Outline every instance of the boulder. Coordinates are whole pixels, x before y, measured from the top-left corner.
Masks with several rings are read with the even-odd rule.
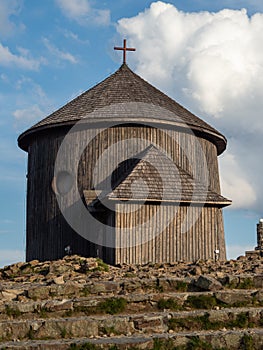
[[[212,277],[208,276],[200,275],[198,279],[195,282],[195,286],[202,290],[207,291],[215,291],[223,289],[223,287],[221,283]]]

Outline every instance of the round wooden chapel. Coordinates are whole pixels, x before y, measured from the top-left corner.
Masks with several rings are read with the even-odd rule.
[[[226,149],[226,139],[222,134],[137,75],[129,68],[124,60],[122,66],[113,74],[97,85],[85,92],[20,135],[18,141],[19,147],[28,153],[26,244],[26,261],[37,259],[41,261],[57,259],[67,254],[77,254],[87,257],[98,257],[111,264],[138,264],[215,259],[224,260],[226,256],[222,208],[232,202],[221,195],[217,157]],[[56,172],[56,162],[65,138],[70,140],[64,153],[65,167]],[[83,216],[83,210],[78,212],[79,207],[84,208],[98,225],[89,225]],[[77,158],[77,169],[74,175],[68,169],[68,163]],[[61,202],[66,211],[74,213],[71,218],[78,226],[71,225],[61,207]],[[73,190],[77,185],[78,197],[74,197]]]

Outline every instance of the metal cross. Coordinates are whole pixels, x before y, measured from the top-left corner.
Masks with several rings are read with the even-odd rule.
[[[126,45],[126,39],[124,39],[123,42],[123,47],[114,47],[114,50],[122,50],[123,52],[123,64],[127,63],[126,62],[126,51],[136,51],[136,49],[134,48],[127,48]]]

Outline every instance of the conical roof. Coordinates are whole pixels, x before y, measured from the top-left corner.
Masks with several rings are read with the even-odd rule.
[[[20,135],[18,139],[18,144],[22,149],[27,150],[30,140],[30,136],[35,133],[47,129],[69,125],[73,125],[80,120],[85,119],[85,122],[91,123],[100,122],[147,122],[191,128],[194,132],[198,132],[212,141],[217,146],[218,154],[222,153],[226,146],[226,141],[225,137],[212,127],[156,88],[144,80],[136,74],[124,63],[116,72],[103,81],[71,101]]]

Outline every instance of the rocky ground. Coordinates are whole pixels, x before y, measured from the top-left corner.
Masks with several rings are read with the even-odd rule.
[[[76,256],[68,256],[58,261],[18,263],[0,269],[0,349],[112,349],[179,349],[263,349],[263,257],[243,257],[225,262],[199,261],[192,263],[181,262],[172,264],[149,264],[142,266],[125,265],[114,267],[106,265],[99,259]]]
[[[122,280],[127,277],[150,278],[171,277],[183,278],[195,276],[203,274],[217,278],[223,277],[226,275],[242,275],[246,274],[253,275],[263,274],[263,258],[258,257],[256,258],[241,256],[235,260],[231,260],[224,262],[210,260],[204,261],[200,260],[193,263],[182,262],[174,263],[135,265],[124,265],[115,267],[105,264],[97,258],[86,258],[75,255],[72,256],[67,256],[60,260],[52,261],[40,262],[36,260],[26,263],[17,263],[0,269],[0,280],[3,284],[5,281],[12,282],[38,282],[51,283],[56,277],[64,275],[62,280],[81,281],[93,279]]]

